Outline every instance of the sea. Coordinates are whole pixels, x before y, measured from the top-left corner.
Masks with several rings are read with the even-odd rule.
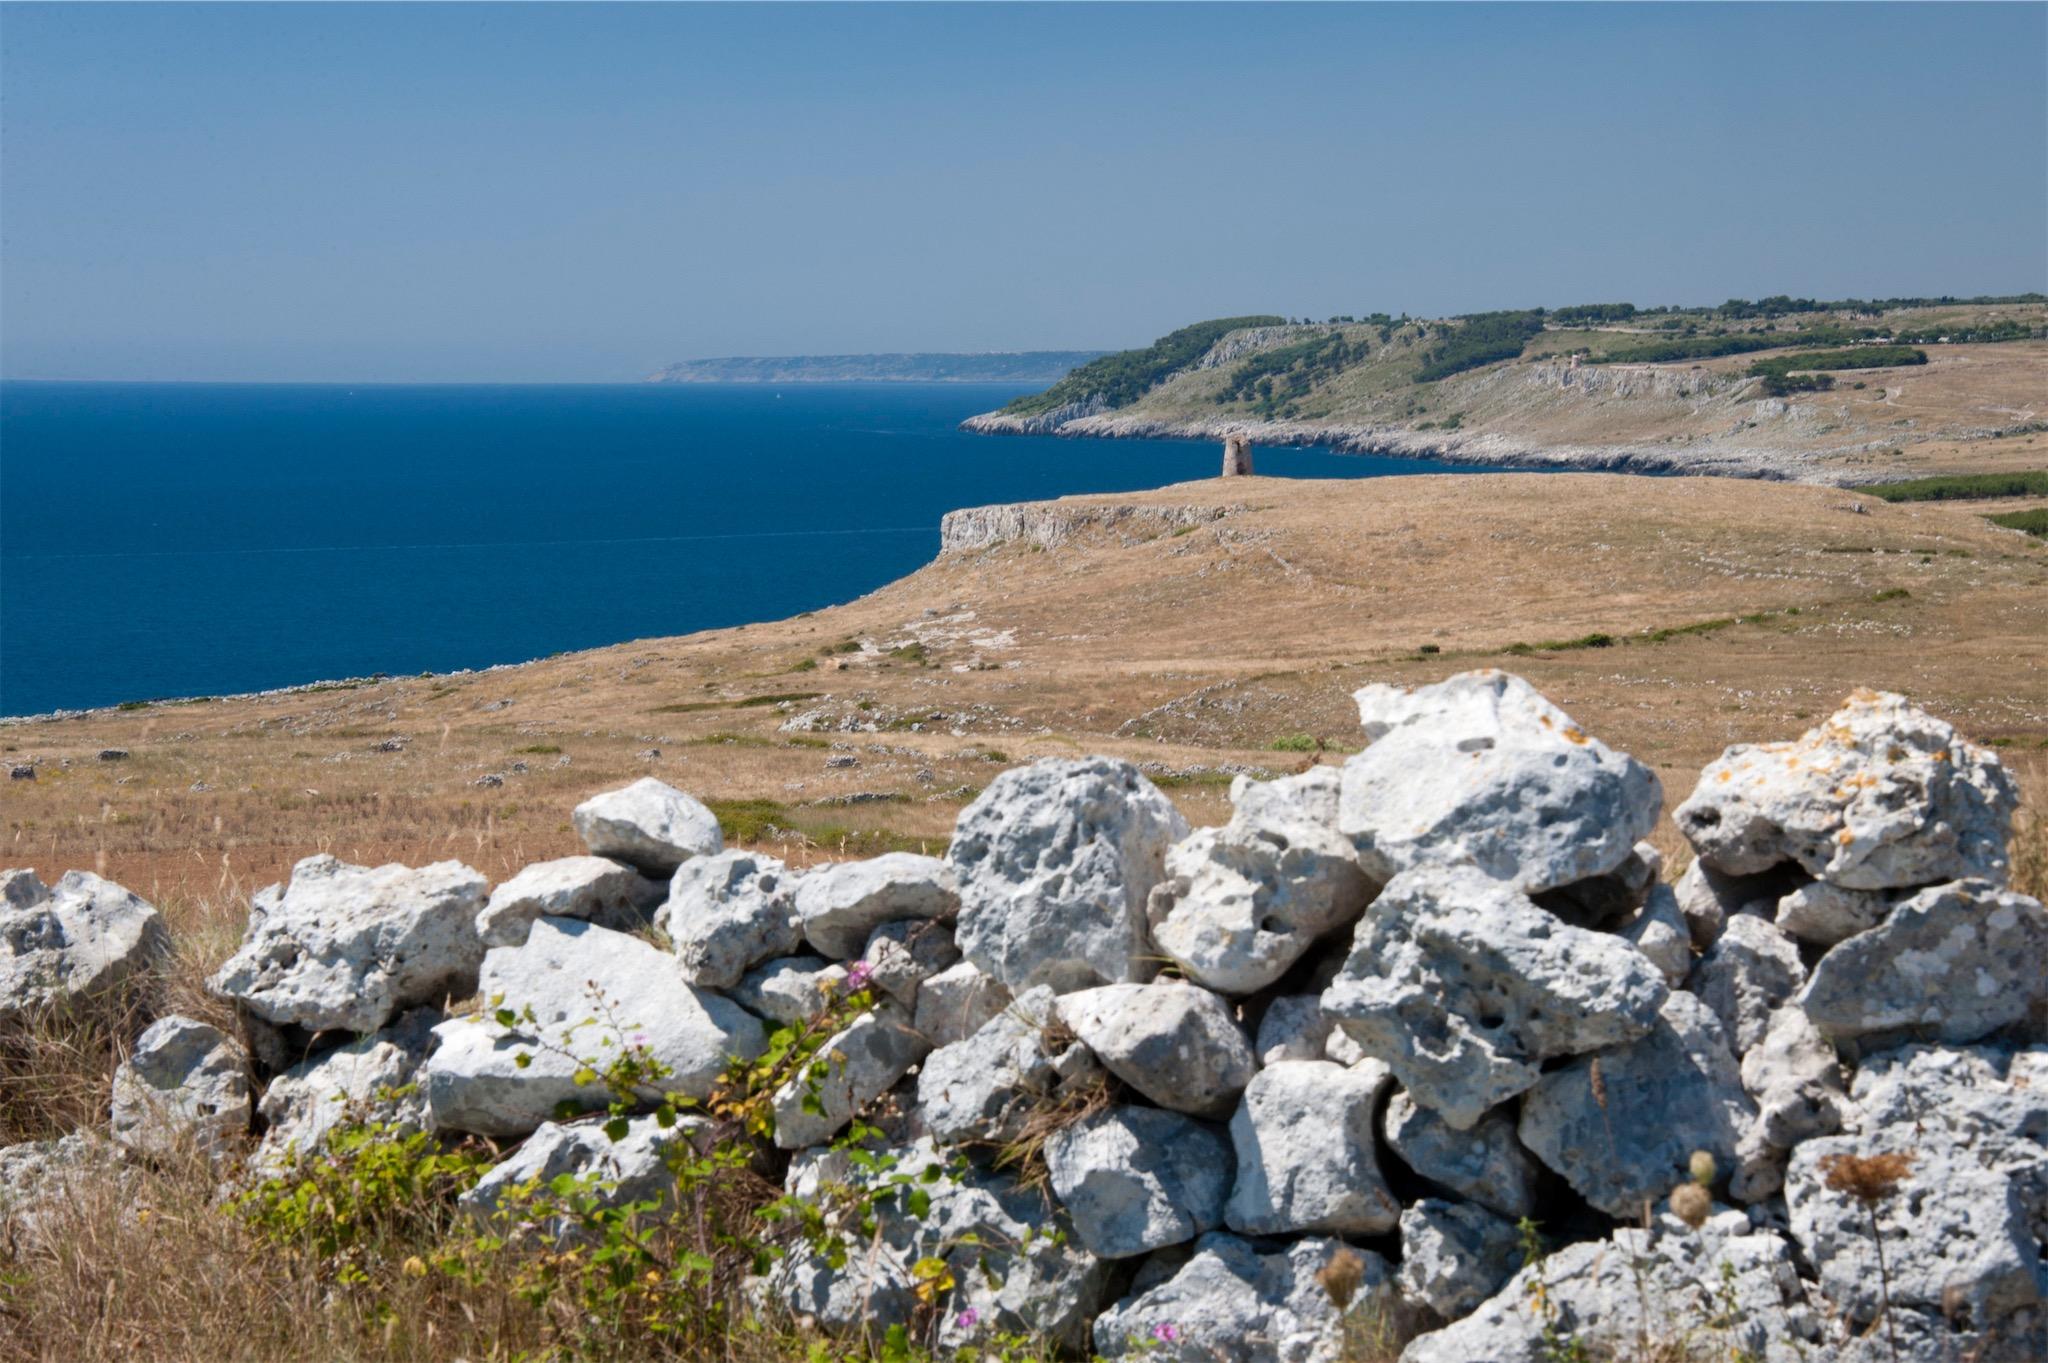
[[[1221,449],[1211,442],[978,436],[957,425],[1029,389],[1015,385],[898,383],[765,385],[256,385],[0,383],[0,715],[22,715],[143,700],[239,693],[331,679],[486,667],[570,650],[788,616],[857,597],[931,560],[945,511],[985,504],[1148,488],[1217,474]],[[1260,447],[1258,472],[1289,477],[1371,477],[1446,471],[1426,461]]]

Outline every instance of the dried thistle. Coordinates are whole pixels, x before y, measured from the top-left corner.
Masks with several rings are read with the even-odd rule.
[[[1837,1154],[1823,1158],[1820,1163],[1825,1185],[1831,1190],[1846,1194],[1871,1208],[1893,1194],[1911,1169],[1914,1159],[1911,1153],[1896,1152],[1876,1155]]]
[[[1315,1274],[1315,1278],[1340,1313],[1346,1310],[1364,1278],[1365,1264],[1361,1256],[1349,1248],[1341,1246]]]
[[[1670,1195],[1669,1204],[1672,1213],[1689,1226],[1695,1229],[1700,1228],[1712,1212],[1712,1198],[1707,1188],[1698,1182],[1685,1182],[1677,1186]]]

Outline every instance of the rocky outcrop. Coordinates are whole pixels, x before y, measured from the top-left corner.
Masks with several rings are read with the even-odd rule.
[[[1122,504],[1052,503],[1004,504],[946,512],[941,521],[941,556],[984,551],[1004,544],[1021,543],[1051,550],[1078,538],[1100,535],[1125,543],[1136,543],[1222,520],[1239,508],[1223,506],[1158,506]]]
[[[131,1001],[148,968],[168,950],[168,935],[155,908],[127,890],[88,872],[72,871],[62,876],[54,888],[46,886],[31,869],[0,871],[0,1029],[24,1016],[81,1000]]]

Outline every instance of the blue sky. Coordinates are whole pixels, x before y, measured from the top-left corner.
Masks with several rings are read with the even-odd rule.
[[[0,372],[11,377],[269,380],[627,380],[672,359],[725,354],[1125,346],[1202,317],[1240,313],[1419,313],[1616,299],[1652,304],[1789,292],[1819,296],[2008,292],[2048,286],[2048,5],[1039,6],[7,5],[0,15]]]

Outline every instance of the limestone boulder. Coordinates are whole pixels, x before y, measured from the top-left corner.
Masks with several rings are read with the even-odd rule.
[[[1003,772],[960,814],[947,856],[958,878],[961,901],[957,938],[965,957],[1016,994],[1043,982],[1062,992],[1108,983],[1143,982],[1156,971],[1145,910],[1151,889],[1164,878],[1167,848],[1187,835],[1188,825],[1170,801],[1129,762],[1098,756],[1084,759],[1047,759]]]
[[[309,1059],[274,1077],[264,1089],[259,1109],[266,1127],[253,1163],[264,1174],[282,1173],[297,1159],[320,1152],[335,1129],[349,1122],[376,1123],[402,1130],[424,1129],[427,1121],[425,1099],[412,1081],[434,1041],[433,1028],[443,1020],[438,1010],[423,1008],[410,1011],[383,1030]]]
[[[1805,1297],[1788,1244],[1774,1232],[1754,1230],[1743,1212],[1724,1209],[1696,1230],[1668,1215],[1655,1218],[1650,1229],[1618,1229],[1608,1241],[1583,1241],[1548,1254],[1540,1265],[1527,1265],[1468,1316],[1416,1339],[1401,1354],[1401,1363],[1553,1363],[1560,1340],[1572,1341],[1590,1358],[1635,1358],[1644,1340],[1669,1341],[1676,1331],[1701,1356],[1750,1359],[1758,1363],[1809,1363],[1820,1356],[1821,1324]],[[1540,1283],[1544,1307],[1531,1309]]]
[[[572,824],[591,854],[627,863],[650,877],[665,879],[690,858],[714,854],[723,849],[723,838],[716,816],[696,799],[650,776],[621,789],[602,793],[578,805],[572,813]]]
[[[1523,1258],[1521,1236],[1515,1223],[1475,1204],[1426,1199],[1414,1203],[1401,1213],[1399,1227],[1403,1254],[1398,1279],[1402,1291],[1448,1320],[1459,1320],[1492,1296],[1520,1268]]]
[[[1674,819],[1706,864],[1723,873],[1750,874],[1793,861],[1809,875],[1844,888],[1876,890],[1972,878],[2004,882],[2017,787],[1993,753],[1965,740],[1949,725],[1894,694],[1858,691],[1829,719],[1793,742],[1735,745],[1705,769],[1692,795],[1674,811]]]
[[[478,1225],[503,1235],[534,1229],[558,1243],[573,1235],[568,1218],[554,1218],[543,1225],[532,1211],[532,1195],[565,1174],[580,1181],[577,1196],[599,1207],[614,1208],[640,1202],[658,1203],[657,1215],[674,1205],[677,1183],[669,1162],[695,1139],[704,1139],[710,1125],[704,1118],[683,1116],[664,1126],[656,1116],[630,1118],[625,1135],[615,1140],[600,1122],[545,1123],[458,1199],[459,1206]]]
[[[529,865],[493,890],[477,920],[478,932],[486,947],[522,945],[534,920],[542,916],[586,919],[611,928],[629,931],[643,924],[665,895],[662,885],[623,863],[597,856],[575,856]]]
[[[1622,937],[1569,926],[1504,882],[1469,867],[1429,867],[1405,873],[1389,883],[1361,921],[1349,959],[1322,998],[1323,1008],[1369,1055],[1385,1061],[1413,1098],[1461,1129],[1468,1129],[1493,1107],[1536,1084],[1544,1062],[1630,1041],[1651,1031],[1668,988],[1654,965]]]
[[[1391,1078],[1385,1065],[1371,1060],[1351,1068],[1324,1061],[1286,1061],[1259,1071],[1246,1089],[1229,1127],[1236,1158],[1236,1175],[1223,1220],[1233,1232],[1258,1236],[1312,1232],[1332,1234],[1375,1234],[1393,1229],[1401,1210],[1381,1175],[1377,1155],[1375,1109]]]
[[[2038,901],[1979,879],[1926,888],[1897,904],[1882,923],[1831,948],[1818,963],[1797,1002],[1822,1033],[1836,1042],[1910,1031],[1917,1037],[1957,1043],[1975,1040],[2022,1019],[2048,995],[2048,913]]]
[[[783,1149],[796,1149],[823,1143],[843,1128],[858,1112],[897,1084],[928,1053],[929,1045],[911,1026],[901,1006],[885,1001],[860,1014],[821,1045],[818,1056],[828,1069],[821,1078],[799,1075],[778,1090],[773,1099],[776,1144]]]
[[[0,873],[0,1023],[1,1029],[26,1014],[47,1010],[72,999],[99,998],[141,983],[149,967],[169,951],[169,938],[159,913],[147,902],[118,885],[85,871],[67,872],[51,889],[30,870],[16,869]]]
[[[1535,1213],[1540,1169],[1519,1140],[1512,1108],[1493,1110],[1468,1130],[1458,1129],[1402,1091],[1389,1100],[1384,1119],[1385,1143],[1418,1175],[1455,1199],[1468,1200],[1515,1220]]]
[[[1281,995],[1270,1000],[1259,1020],[1253,1048],[1258,1064],[1267,1066],[1285,1061],[1333,1060],[1345,1065],[1365,1057],[1348,1035],[1337,1030],[1334,1021],[1322,1012],[1320,994]]]
[[[1760,1042],[1774,1012],[1799,992],[1807,977],[1796,943],[1767,919],[1745,914],[1729,920],[1723,933],[1698,961],[1686,987],[1714,1012],[1738,1055]]]
[[[1349,1248],[1338,1240],[1311,1236],[1265,1252],[1252,1242],[1221,1232],[1201,1236],[1194,1253],[1165,1280],[1145,1287],[1107,1311],[1096,1322],[1092,1338],[1096,1354],[1105,1359],[1141,1358],[1169,1363],[1338,1363],[1343,1353],[1346,1314],[1367,1315],[1385,1306],[1392,1294],[1392,1272],[1379,1254]],[[1355,1261],[1357,1287],[1342,1311],[1324,1284],[1331,1264],[1344,1255]]]
[[[1194,982],[1233,996],[1254,993],[1277,981],[1320,937],[1357,919],[1375,888],[1358,864],[1350,843],[1336,829],[1336,807],[1341,774],[1333,767],[1316,767],[1301,775],[1264,783],[1241,781],[1233,789],[1239,804],[1226,827],[1198,829],[1168,850],[1165,879],[1152,889],[1147,905],[1154,941]]]
[[[129,1057],[118,1068],[113,1079],[110,1134],[118,1144],[147,1158],[165,1158],[194,1149],[216,1159],[225,1158],[248,1132],[252,1121],[248,1055],[239,1042],[208,1024],[187,1017],[173,1016],[159,1019],[142,1033]]]
[[[952,930],[945,924],[934,920],[908,919],[882,924],[871,932],[861,955],[871,986],[914,1014],[924,982],[942,971],[962,962]]]
[[[1694,968],[1693,941],[1689,925],[1670,886],[1658,885],[1649,892],[1643,905],[1623,928],[1620,934],[1651,961],[1671,988],[1680,987]]]
[[[946,920],[953,918],[960,902],[952,869],[938,858],[899,852],[860,861],[844,862],[809,870],[798,883],[794,901],[805,938],[816,951],[832,959],[849,960],[859,955],[874,929],[895,919]]]
[[[414,869],[392,864],[368,869],[322,854],[298,862],[288,884],[255,897],[243,944],[210,979],[209,988],[258,1022],[311,1034],[330,1030],[365,1034],[378,1030],[404,1010],[473,994],[485,948],[475,925],[488,885],[478,872],[452,860]]]
[[[1071,1218],[1081,1246],[1103,1259],[1124,1259],[1190,1240],[1221,1223],[1235,1165],[1230,1145],[1213,1129],[1180,1114],[1153,1108],[1126,1105],[1110,1108],[1050,1134],[1043,1149],[1054,1192]]]
[[[920,1070],[917,1086],[918,1108],[933,1139],[947,1145],[965,1142],[1002,1144],[1020,1137],[1035,1114],[1057,1111],[1068,1101],[1100,1085],[1104,1072],[1092,1053],[1056,1021],[1055,996],[1048,985],[1027,991],[969,1036],[933,1051]]]
[[[1800,1008],[1787,1005],[1772,1014],[1761,1038],[1741,1055],[1740,1071],[1744,1087],[1759,1107],[1758,1129],[1762,1141],[1780,1150],[1789,1150],[1810,1137],[1835,1133],[1841,1128],[1846,1102],[1837,1055]]]
[[[1855,890],[1812,880],[1784,894],[1778,901],[1774,919],[1779,928],[1800,941],[1826,948],[1879,925],[1899,900],[1909,896],[1911,891]]]
[[[1221,996],[1195,985],[1171,980],[1146,984],[1107,985],[1063,995],[1056,1003],[1057,1018],[1118,1077],[1158,1106],[1200,1117],[1228,1117],[1258,1067],[1252,1048],[1230,1005]]]
[[[845,991],[848,967],[815,955],[784,956],[764,963],[747,972],[731,992],[731,997],[752,1013],[783,1025],[801,1025],[821,1013],[835,996]]]
[[[1673,885],[1674,896],[1692,934],[1695,946],[1703,952],[1718,938],[1727,920],[1744,913],[1771,918],[1781,898],[1813,882],[1789,862],[1752,874],[1737,875],[1717,870],[1700,857],[1695,859]]]
[[[1689,1177],[1689,1161],[1695,1151],[1708,1151],[1723,1172],[1739,1167],[1739,1147],[1756,1121],[1755,1105],[1744,1090],[1737,1061],[1713,1012],[1690,994],[1678,991],[1666,998],[1656,1025],[1641,1039],[1577,1059],[1544,1075],[1523,1101],[1518,1130],[1522,1143],[1598,1209],[1622,1221],[1641,1217],[1645,1205],[1660,1206],[1674,1187]]]
[[[971,1036],[1010,1005],[1011,995],[1001,984],[964,959],[924,979],[918,987],[912,1025],[936,1049]]]
[[[576,1083],[577,1072],[587,1067],[602,1071],[627,1049],[639,1050],[670,1071],[646,1097],[669,1091],[705,1097],[733,1059],[755,1059],[767,1044],[760,1021],[732,1001],[682,981],[671,955],[637,938],[580,920],[541,918],[520,948],[493,948],[484,960],[477,989],[486,1006],[476,1015],[447,1020],[435,1028],[437,1046],[420,1073],[434,1127],[494,1137],[523,1136],[564,1110],[572,1112],[605,1106],[610,1097],[603,1083]]]
[[[1375,683],[1355,693],[1370,746],[1345,762],[1339,814],[1339,830],[1354,841],[1365,873],[1382,882],[1414,867],[1467,865],[1528,892],[1548,890],[1606,874],[1621,866],[1655,823],[1663,798],[1657,778],[1647,767],[1591,738],[1523,679],[1492,669],[1456,675],[1441,683],[1412,689]]]
[[[796,878],[780,860],[764,854],[733,850],[695,857],[679,866],[670,881],[666,900],[655,913],[654,925],[668,936],[685,979],[705,989],[732,990],[750,969],[773,958],[787,957],[799,949],[803,936],[794,901]]]
[[[1893,1306],[1936,1313],[1956,1328],[2013,1335],[2048,1302],[2048,1269],[2043,1269],[2042,1244],[2048,1237],[2048,1047],[2025,1050],[1912,1046],[1869,1058],[1855,1076],[1844,1134],[1808,1139],[1792,1152],[1784,1189],[1794,1235],[1818,1274],[1820,1294],[1852,1323],[1867,1327],[1881,1312],[1884,1293],[1868,1209],[1853,1193],[1829,1186],[1829,1171],[1840,1157],[1904,1156],[1905,1170],[1875,1205]]]

